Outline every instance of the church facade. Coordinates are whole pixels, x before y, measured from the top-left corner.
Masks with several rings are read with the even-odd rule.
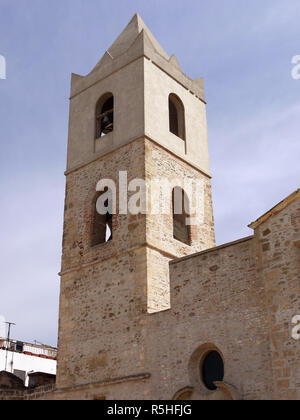
[[[50,399],[207,400],[300,399],[300,341],[292,334],[296,315],[300,314],[300,189],[251,224],[254,235],[216,248],[215,240],[203,79],[192,80],[182,72],[176,56],[169,57],[156,40],[139,16],[135,15],[129,24],[88,76],[72,75],[62,263],[57,377],[55,389],[43,396]],[[134,212],[128,210],[128,200],[140,206],[144,196],[146,210]],[[165,212],[152,211],[158,203],[163,203]],[[158,193],[150,198],[149,185]],[[188,193],[185,187],[187,181],[193,186]],[[175,211],[177,205],[181,206],[181,212]],[[102,180],[109,180],[105,188]],[[164,182],[169,188],[160,188]]]

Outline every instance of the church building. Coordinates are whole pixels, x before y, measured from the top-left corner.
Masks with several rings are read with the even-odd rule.
[[[206,104],[203,79],[193,80],[183,73],[175,55],[169,56],[154,37],[139,15],[135,15],[129,24],[90,73],[86,76],[72,74],[71,91],[62,261],[57,375],[55,387],[42,397],[47,399],[127,400],[223,400],[300,399],[300,342],[293,335],[293,320],[300,312],[300,189],[296,191],[250,225],[254,235],[216,247],[215,239],[206,115]],[[139,191],[138,205],[145,201],[146,211],[129,212],[130,202]],[[152,211],[158,204],[163,204],[165,211]],[[197,187],[197,191],[184,188],[187,183]],[[149,186],[157,192],[155,200]],[[109,181],[104,189],[102,180]]]

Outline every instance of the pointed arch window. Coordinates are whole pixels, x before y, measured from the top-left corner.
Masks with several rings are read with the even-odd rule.
[[[108,242],[112,239],[113,232],[112,225],[112,201],[110,193],[110,190],[106,189],[105,191],[99,192],[95,195],[92,205],[92,215],[91,238],[91,246],[94,247],[94,246]],[[108,210],[99,212],[97,208],[97,203],[100,197],[107,192],[109,197],[104,202],[104,207]]]
[[[95,137],[96,139],[102,137],[107,134],[113,131],[114,125],[114,97],[111,93],[107,93],[101,97],[97,103],[96,108],[96,130]]]
[[[177,240],[188,245],[191,245],[191,232],[190,225],[187,223],[190,216],[190,207],[189,200],[187,195],[183,189],[179,187],[175,187],[172,192],[172,201],[173,223],[173,237]]]
[[[170,132],[184,140],[186,140],[185,129],[185,112],[184,107],[182,102],[178,96],[174,94],[170,94],[169,97],[169,120]]]

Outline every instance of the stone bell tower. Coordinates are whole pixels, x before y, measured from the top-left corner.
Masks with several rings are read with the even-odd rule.
[[[87,77],[72,74],[69,131],[61,282],[57,387],[65,391],[105,384],[130,381],[147,371],[149,355],[145,338],[147,334],[146,321],[150,315],[170,308],[169,260],[215,246],[206,119],[206,106],[202,79],[192,80],[183,73],[175,56],[169,57],[153,36],[140,17],[136,15]],[[150,211],[157,204],[149,199],[149,189],[145,191],[148,211],[136,214],[124,211],[120,206],[120,195],[128,191],[128,201],[138,190],[132,188],[135,180],[143,180],[148,184],[157,179],[156,185],[167,181],[176,189],[178,180],[193,180],[202,185],[200,207],[192,214],[185,208],[185,216],[200,216],[201,223],[185,225],[186,217],[174,213],[174,190],[164,190],[156,196],[159,202],[163,202],[167,211]],[[116,186],[116,211],[111,214],[98,214],[97,201],[104,192],[96,191],[99,180],[110,179]],[[120,172],[123,177],[120,183]]]

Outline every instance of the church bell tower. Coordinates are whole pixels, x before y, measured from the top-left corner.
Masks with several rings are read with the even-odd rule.
[[[146,341],[148,316],[170,309],[169,261],[215,246],[205,103],[203,79],[192,80],[183,73],[175,55],[169,56],[156,40],[140,17],[136,15],[95,67],[87,76],[72,75],[71,90],[68,149],[61,281],[57,386],[59,390],[130,379],[147,371],[147,348]],[[198,190],[186,191],[184,184],[188,182],[198,184]],[[133,202],[138,206],[145,203],[144,211],[129,211]],[[182,204],[182,212],[175,211],[176,204]],[[100,212],[101,203],[106,208]],[[108,180],[106,188],[102,180]]]

